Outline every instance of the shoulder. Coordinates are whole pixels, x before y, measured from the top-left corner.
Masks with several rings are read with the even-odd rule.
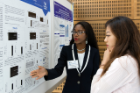
[[[131,71],[135,69],[136,70],[138,66],[137,65],[137,61],[130,55],[125,55],[123,56],[122,56],[118,58],[117,58],[112,62],[111,67],[113,68],[117,68],[115,67],[120,68],[124,68],[126,70]]]
[[[90,45],[91,49],[91,52],[94,53],[99,53],[99,50],[91,46]]]
[[[72,48],[71,45],[65,45],[67,46],[63,46],[61,51],[66,53],[71,51]]]
[[[71,49],[71,45],[66,45],[65,47],[64,45],[62,49],[65,49],[63,50],[67,49]]]
[[[130,55],[126,54],[128,55],[125,55],[115,59],[113,62],[114,63],[118,63],[124,65],[128,64],[126,65],[130,64],[129,65],[135,64],[136,66],[137,61],[134,59],[136,58],[134,58]]]

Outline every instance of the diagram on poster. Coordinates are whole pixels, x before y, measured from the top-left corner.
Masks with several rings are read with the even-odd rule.
[[[34,79],[30,77],[30,72],[38,68],[38,66],[44,66],[45,68],[49,68],[49,64],[50,42],[51,35],[50,12],[50,0],[0,0],[0,52],[0,93],[27,93],[36,87],[43,82],[44,82],[44,78],[37,81]]]
[[[73,26],[73,12],[69,9],[55,1],[54,2],[54,58],[55,56],[54,60],[55,64],[57,64],[60,53],[61,50],[64,45],[69,45],[71,39],[70,36],[71,38],[71,33]]]

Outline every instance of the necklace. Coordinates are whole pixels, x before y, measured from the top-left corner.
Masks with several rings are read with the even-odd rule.
[[[77,51],[81,51],[85,50],[85,48],[80,50],[77,49]]]

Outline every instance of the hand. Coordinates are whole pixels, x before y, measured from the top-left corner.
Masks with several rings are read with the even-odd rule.
[[[38,69],[31,72],[30,75],[33,79],[34,78],[36,77],[36,81],[37,80],[45,76],[45,75],[49,75],[48,74],[47,70],[43,67],[42,66],[38,66]]]
[[[104,53],[103,59],[101,63],[101,65],[105,65],[110,59],[111,51],[112,53],[113,47],[111,50],[107,49]]]

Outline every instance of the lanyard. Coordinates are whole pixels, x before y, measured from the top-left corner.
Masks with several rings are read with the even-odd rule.
[[[84,71],[87,66],[89,60],[90,50],[90,45],[89,47],[88,54],[87,58],[86,63],[82,71],[80,72],[78,68],[77,69],[78,73],[80,74]],[[74,43],[72,46],[72,51],[74,62],[75,62],[74,49]]]

